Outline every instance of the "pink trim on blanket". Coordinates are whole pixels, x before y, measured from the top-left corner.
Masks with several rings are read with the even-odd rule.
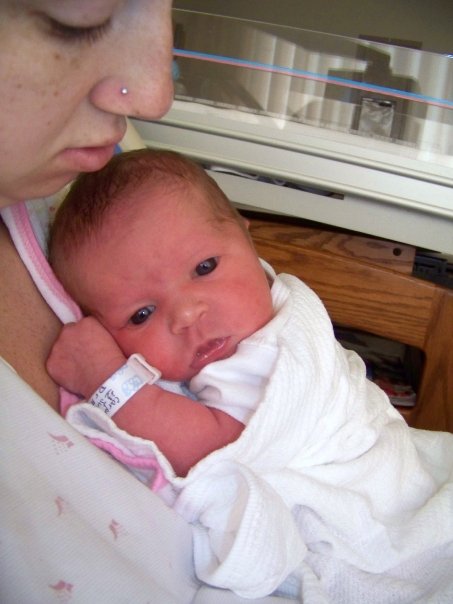
[[[35,268],[39,276],[50,291],[59,301],[63,305],[69,308],[74,317],[74,320],[78,320],[83,316],[76,303],[71,299],[55,276],[43,252],[36,239],[25,202],[11,206],[10,210],[16,226],[18,234],[30,260]]]
[[[59,402],[60,406],[60,412],[63,417],[66,417],[66,415],[70,406],[81,401],[82,399],[76,395],[68,391],[61,387],[60,386],[59,392],[60,398]]]
[[[151,481],[149,481],[148,485],[153,492],[157,492],[169,483],[165,477],[161,468],[156,458],[152,457],[137,457],[133,455],[129,455],[122,451],[112,443],[110,443],[98,438],[88,437],[91,443],[110,454],[118,461],[129,467],[140,469],[150,469],[156,471]]]

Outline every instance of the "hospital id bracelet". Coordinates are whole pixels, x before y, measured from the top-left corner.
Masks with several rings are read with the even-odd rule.
[[[128,359],[126,363],[121,367],[101,385],[89,399],[90,403],[104,412],[111,417],[135,394],[145,385],[154,383],[159,379],[161,375],[160,371],[148,364],[142,355],[138,354],[133,354]]]

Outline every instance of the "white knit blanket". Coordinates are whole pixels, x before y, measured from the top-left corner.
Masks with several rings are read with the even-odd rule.
[[[344,350],[334,339],[331,323],[319,298],[307,287],[290,275],[279,275],[275,299],[279,312],[270,325],[279,348],[277,364],[257,410],[239,439],[198,463],[184,479],[176,478],[158,450],[157,455],[176,495],[173,507],[194,525],[194,561],[198,577],[211,585],[230,589],[244,597],[254,598],[274,593],[293,597],[304,603],[367,604],[430,602],[453,602],[453,435],[410,429],[390,404],[385,394],[365,378],[364,364],[356,354]],[[122,446],[156,450],[149,442],[123,437]],[[260,331],[248,341],[264,337]]]

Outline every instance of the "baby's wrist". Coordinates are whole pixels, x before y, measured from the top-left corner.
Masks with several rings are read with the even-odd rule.
[[[129,359],[106,380],[91,395],[88,400],[94,406],[102,410],[111,418],[133,396],[145,385],[154,383],[159,379],[161,375],[160,371],[147,363],[142,355],[136,354],[132,354]]]
[[[80,392],[86,400],[90,399],[91,395],[101,387],[103,383],[107,381],[109,378],[127,362],[127,358],[123,355],[110,359],[106,362],[104,361],[100,367],[91,365],[89,373],[86,377],[85,383],[81,386],[80,383],[78,392]]]

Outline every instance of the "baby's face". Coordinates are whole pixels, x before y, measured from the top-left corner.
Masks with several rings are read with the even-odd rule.
[[[126,356],[136,352],[142,353],[149,363],[160,369],[164,378],[172,380],[188,380],[211,362],[229,357],[234,353],[239,342],[267,323],[273,314],[269,283],[251,243],[239,225],[230,221],[219,223],[206,208],[199,192],[192,189],[190,204],[178,202],[181,191],[163,191],[157,202],[147,203],[146,192],[143,188],[133,194],[125,212],[111,214],[103,228],[101,237],[83,246],[76,265],[69,266],[64,281],[69,291],[84,309],[99,319],[119,344]]]

